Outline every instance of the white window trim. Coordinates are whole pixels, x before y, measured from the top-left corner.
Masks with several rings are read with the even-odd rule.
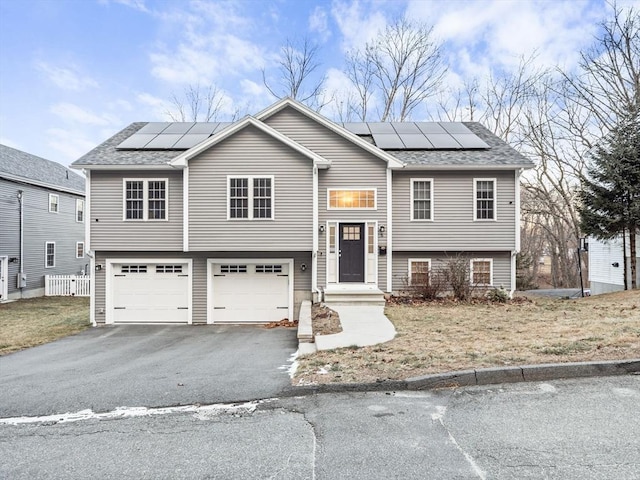
[[[434,182],[433,178],[411,178],[410,187],[410,220],[417,222],[434,222]],[[426,219],[418,219],[414,218],[414,186],[415,182],[430,182],[430,218]]]
[[[48,211],[51,213],[59,213],[60,209],[60,206],[59,195],[50,193],[48,197],[49,204],[48,205]],[[52,199],[55,198],[56,210],[52,210]]]
[[[354,188],[345,187],[341,188],[327,188],[327,210],[340,211],[373,211],[377,210],[377,188]],[[330,203],[331,191],[374,191],[374,207],[370,208],[351,208],[331,207]]]
[[[84,258],[85,256],[85,246],[84,242],[80,241],[81,242],[76,242],[76,258]],[[81,244],[82,246],[82,256],[79,256],[78,253],[78,248]]]
[[[408,261],[408,282],[407,282],[409,286],[412,285],[412,264],[415,263],[420,262],[424,262],[428,263],[428,269],[429,279],[432,269],[432,260],[429,258],[409,258]]]
[[[497,178],[473,178],[473,220],[480,222],[493,222],[497,221]],[[493,181],[493,203],[494,214],[492,219],[481,219],[477,218],[477,183],[481,181]]]
[[[85,203],[84,199],[76,199],[76,212],[75,219],[76,223],[84,223],[85,215]],[[82,210],[82,220],[78,220],[78,213]],[[81,210],[80,209],[80,205],[82,206]]]
[[[128,222],[167,222],[169,219],[169,182],[168,178],[123,178],[123,187],[122,192],[123,204],[123,221]],[[127,197],[126,199],[126,183],[137,181],[143,182],[143,219],[127,219],[126,216],[127,213],[126,208]],[[149,211],[148,200],[149,202],[148,192],[149,182],[153,182],[156,181],[165,181],[165,218],[161,219],[149,219],[148,216]]]
[[[55,268],[56,264],[56,242],[54,241],[47,241],[46,243],[45,241],[44,258],[44,264],[45,268]],[[49,245],[53,245],[53,265],[48,265],[48,247]]]
[[[475,286],[492,286],[494,282],[493,281],[493,258],[474,258],[470,260],[470,283]],[[490,266],[490,282],[487,284],[481,283],[477,283],[477,284],[473,282],[474,276],[474,262],[489,262]]]
[[[226,194],[227,200],[226,214],[229,221],[266,221],[275,220],[275,175],[227,175],[227,190]],[[232,218],[230,215],[230,183],[231,179],[248,179],[248,218]],[[253,200],[253,179],[271,179],[271,217],[255,218],[253,216],[253,211],[254,207]]]

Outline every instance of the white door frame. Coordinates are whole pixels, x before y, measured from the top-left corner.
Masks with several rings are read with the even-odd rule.
[[[336,220],[332,219],[325,222],[326,242],[325,255],[326,259],[325,266],[325,288],[329,285],[340,285],[340,261],[339,250],[340,228],[340,224],[364,224],[364,282],[360,283],[347,282],[342,284],[349,285],[378,285],[378,270],[379,266],[378,249],[378,234],[379,222],[376,220]],[[330,241],[329,237],[330,233],[330,224],[336,224],[335,235],[335,245],[336,251],[334,260],[336,272],[336,279],[335,283],[328,281],[329,273],[329,265],[332,260],[330,258]],[[368,225],[373,223],[374,229],[373,236],[374,242],[373,249],[374,260],[373,273],[369,265],[369,256],[368,252],[369,238]],[[368,282],[369,274],[374,274],[374,282]]]
[[[193,263],[192,259],[186,258],[112,258],[110,259],[105,259],[106,270],[105,287],[105,324],[113,324],[113,269],[115,264],[130,263],[154,263],[167,264],[165,263],[187,264],[189,269],[188,290],[188,306],[189,312],[187,324],[192,324],[193,318],[192,291],[193,293]]]
[[[8,256],[0,256],[0,302],[8,300],[8,262],[9,264]]]
[[[287,264],[289,269],[289,277],[288,294],[289,298],[288,305],[288,318],[293,320],[294,316],[294,258],[209,258],[207,260],[207,324],[211,324],[215,323],[213,319],[214,298],[213,285],[213,269],[214,265],[224,263],[244,263],[248,264],[261,263],[266,263],[271,264],[278,263]]]

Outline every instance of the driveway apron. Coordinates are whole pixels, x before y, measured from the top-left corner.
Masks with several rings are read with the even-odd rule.
[[[95,412],[109,411],[119,407],[151,407],[231,402],[274,397],[291,387],[288,371],[297,347],[296,330],[289,328],[267,328],[256,325],[160,326],[151,325],[123,326],[94,328],[58,341],[5,356],[0,358],[0,417],[46,415],[91,409]]]

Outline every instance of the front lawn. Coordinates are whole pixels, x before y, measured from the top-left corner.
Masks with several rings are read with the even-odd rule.
[[[2,355],[56,340],[63,337],[79,332],[89,327],[89,297],[39,297],[0,304],[0,355]]]
[[[414,304],[388,303],[385,313],[395,325],[398,335],[392,342],[363,348],[347,348],[322,352],[302,358],[294,379],[294,384],[342,382],[374,382],[378,380],[401,379],[431,373],[487,367],[548,363],[640,358],[640,291],[630,291],[571,300],[536,297],[518,298],[507,304],[479,302],[470,304],[449,302],[418,303]]]

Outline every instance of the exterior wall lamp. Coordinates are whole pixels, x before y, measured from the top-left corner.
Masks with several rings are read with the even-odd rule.
[[[320,225],[318,229],[319,231],[319,233],[324,233],[325,231],[325,227],[324,225]]]

